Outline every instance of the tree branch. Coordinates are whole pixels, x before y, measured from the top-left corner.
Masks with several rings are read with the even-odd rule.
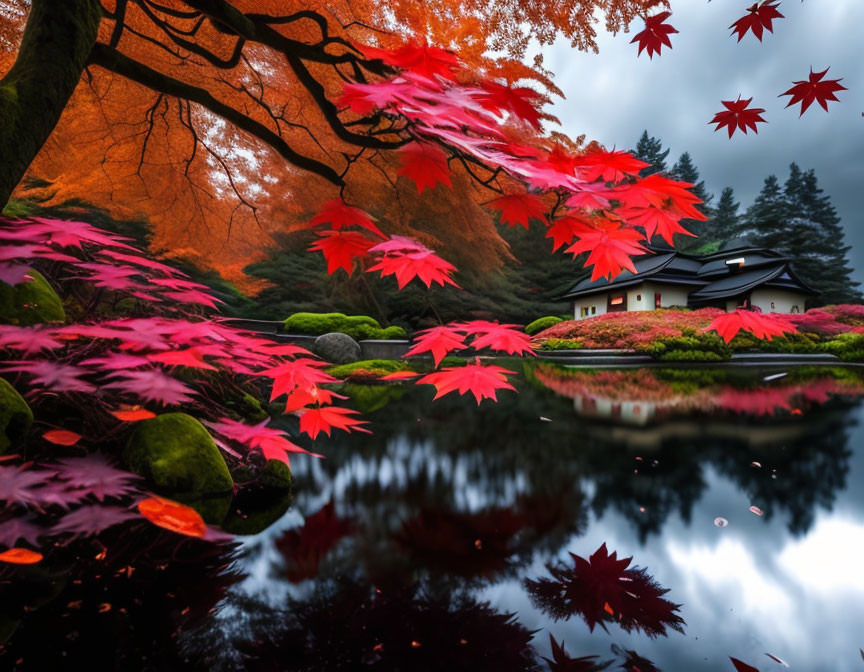
[[[287,144],[284,139],[259,122],[247,116],[230,106],[214,98],[210,92],[165,75],[124,55],[104,43],[95,43],[91,51],[89,62],[143,85],[154,91],[190,101],[199,104],[234,125],[266,143],[279,153],[286,161],[300,168],[319,175],[335,185],[342,186],[344,182],[333,168],[312,158],[298,153]]]

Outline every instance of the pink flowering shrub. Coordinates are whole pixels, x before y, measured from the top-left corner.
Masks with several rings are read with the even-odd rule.
[[[661,339],[679,337],[706,327],[716,317],[724,313],[720,308],[704,308],[699,310],[687,311],[664,309],[648,311],[611,313],[578,321],[573,320],[558,323],[536,335],[535,339],[541,341],[548,338],[575,339],[587,348],[645,349],[653,342]]]

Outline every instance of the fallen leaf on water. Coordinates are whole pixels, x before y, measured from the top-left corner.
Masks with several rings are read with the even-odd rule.
[[[82,437],[78,434],[68,430],[56,429],[46,431],[42,436],[45,440],[56,445],[69,446],[75,445]]]
[[[4,552],[0,553],[0,562],[4,562],[10,564],[29,565],[38,563],[43,559],[43,555],[37,552],[22,548],[12,548]]]
[[[762,516],[763,512],[760,508],[755,506],[751,506],[749,509],[751,513],[754,513],[755,515]]]
[[[132,410],[121,410],[113,411],[110,413],[123,422],[132,422],[151,419],[156,417],[156,414],[146,409],[134,409]]]
[[[153,496],[139,502],[138,507],[140,514],[159,527],[185,535],[200,538],[206,536],[206,526],[199,513],[190,507],[158,496]]]

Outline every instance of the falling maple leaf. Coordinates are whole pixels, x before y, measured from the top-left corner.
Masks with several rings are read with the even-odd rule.
[[[400,149],[398,153],[401,164],[397,174],[401,176],[406,176],[414,182],[420,194],[427,188],[434,188],[439,182],[447,186],[451,186],[450,175],[446,154],[440,147],[428,143],[414,142]]]
[[[672,47],[669,35],[678,32],[676,28],[664,22],[671,16],[671,12],[666,11],[655,15],[645,18],[645,29],[636,35],[630,43],[638,41],[639,47],[637,57],[642,53],[643,49],[647,50],[649,58],[653,60],[653,53],[660,54],[662,46]]]
[[[780,3],[767,0],[760,0],[747,9],[748,14],[734,22],[729,28],[733,30],[733,34],[738,33],[738,41],[739,43],[749,29],[761,43],[764,28],[773,33],[773,27],[772,20],[780,18],[785,18],[777,9]]]
[[[362,209],[346,205],[342,198],[337,198],[326,202],[318,213],[310,221],[308,225],[312,228],[329,223],[332,230],[337,231],[345,227],[356,226],[367,230],[383,238],[384,234],[374,224],[371,216]]]
[[[68,430],[55,429],[53,430],[49,430],[43,433],[42,438],[51,443],[64,446],[74,446],[82,437],[81,435]]]
[[[575,256],[584,252],[590,253],[585,266],[593,266],[591,280],[606,276],[611,280],[625,269],[636,272],[631,256],[644,254],[647,250],[638,242],[643,238],[635,229],[623,227],[619,223],[601,219],[591,231],[584,231],[578,234],[578,241],[564,251]]]
[[[762,108],[748,108],[753,99],[749,98],[743,101],[740,96],[736,101],[720,101],[727,109],[716,114],[709,124],[717,124],[715,132],[726,126],[730,139],[737,128],[746,134],[748,129],[752,129],[754,133],[758,133],[757,122],[767,123],[760,115],[766,111]]]
[[[436,255],[432,251],[413,239],[400,236],[392,236],[389,240],[371,247],[369,253],[384,253],[378,263],[368,269],[367,272],[380,271],[382,277],[395,275],[400,290],[416,277],[428,287],[434,282],[442,286],[446,283],[459,287],[449,276],[457,270],[453,265]]]
[[[43,560],[43,555],[37,552],[23,548],[12,548],[8,550],[0,553],[0,562],[11,564],[28,565],[37,564]]]
[[[352,272],[354,267],[354,259],[364,257],[375,243],[359,232],[349,231],[345,232],[331,231],[318,232],[319,239],[308,248],[309,251],[321,251],[327,262],[328,274],[332,275],[340,268],[344,269],[349,276]]]
[[[361,427],[362,424],[368,424],[367,421],[359,420],[350,416],[357,415],[358,411],[342,407],[328,406],[324,407],[306,409],[300,417],[300,431],[314,440],[322,430],[329,437],[333,428],[340,429],[347,432],[356,431],[367,433],[372,433],[367,429]]]
[[[137,507],[142,516],[154,524],[165,529],[188,536],[201,538],[205,536],[207,530],[206,525],[198,512],[193,508],[165,498],[154,495],[138,502]]]
[[[437,367],[446,355],[452,351],[466,348],[464,341],[466,337],[455,328],[448,326],[437,326],[420,331],[415,334],[415,343],[403,357],[415,356],[427,352],[432,353],[434,365]]]
[[[847,88],[838,83],[843,79],[826,80],[822,78],[827,74],[829,67],[823,71],[814,73],[811,68],[809,79],[801,81],[793,81],[794,86],[779,96],[791,96],[786,108],[800,102],[801,110],[799,117],[807,110],[814,101],[819,103],[826,112],[828,111],[828,101],[839,101],[834,94]]]
[[[528,229],[530,220],[535,219],[545,222],[546,205],[540,197],[534,194],[527,193],[523,194],[514,194],[501,196],[488,203],[487,207],[497,210],[501,213],[499,221],[512,227],[519,224]]]
[[[737,309],[733,312],[724,314],[717,317],[706,327],[704,331],[717,331],[726,343],[729,343],[740,330],[746,331],[761,339],[771,340],[774,335],[778,336],[796,331],[795,326],[786,319],[776,314],[763,314],[748,310]]]
[[[433,385],[436,389],[435,400],[456,390],[462,396],[470,392],[474,395],[478,405],[487,398],[497,401],[497,390],[502,389],[517,390],[507,380],[507,375],[516,373],[496,365],[483,365],[478,362],[456,367],[448,367],[425,376],[416,383]]]

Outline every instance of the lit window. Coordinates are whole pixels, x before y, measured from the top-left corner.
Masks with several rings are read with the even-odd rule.
[[[580,316],[583,317],[587,316],[588,314],[588,308],[583,306],[583,307],[580,308]]]
[[[661,307],[661,293],[657,292],[659,293],[655,293],[654,302],[655,308],[657,308]]]
[[[619,297],[614,297],[610,299],[610,305],[622,305],[624,301],[624,297],[622,296],[617,296]]]

